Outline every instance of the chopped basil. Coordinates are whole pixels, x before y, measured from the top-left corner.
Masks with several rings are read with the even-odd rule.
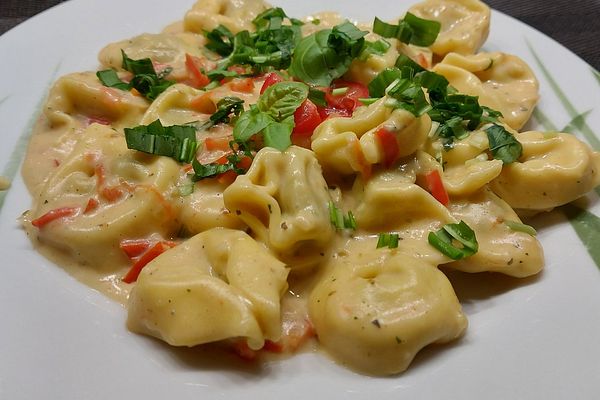
[[[223,164],[214,163],[206,164],[202,164],[196,159],[192,160],[192,165],[194,172],[191,177],[194,182],[204,179],[214,177],[228,171],[233,171],[238,175],[246,174],[247,170],[239,166],[243,157],[248,157],[252,159],[253,157],[252,153],[246,144],[244,143],[233,141],[229,143],[233,153],[227,156],[227,163]]]
[[[345,22],[330,29],[321,30],[301,39],[294,51],[289,71],[291,75],[309,84],[319,86],[329,86],[333,80],[342,76],[348,69],[352,60],[358,56],[364,47],[364,37],[367,32],[361,31],[349,21]]]
[[[382,233],[378,235],[378,240],[376,248],[388,247],[390,249],[399,247],[398,246],[399,240],[399,235],[396,233]]]
[[[130,88],[129,84],[121,80],[118,76],[115,70],[109,69],[108,70],[98,71],[97,70],[96,74],[101,83],[105,86],[115,88],[122,90],[129,90]]]
[[[378,55],[382,55],[386,53],[391,46],[391,45],[388,41],[381,39],[373,42],[371,41],[365,41],[365,43],[358,58],[362,61],[366,61],[372,54]]]
[[[536,230],[532,226],[524,224],[520,222],[514,221],[505,221],[505,224],[512,230],[518,232],[522,232],[530,235],[531,236],[535,237],[537,234]]]
[[[490,151],[495,159],[502,160],[505,165],[516,161],[522,155],[522,146],[511,133],[501,126],[494,123],[493,125],[485,129],[488,138]]]
[[[329,201],[328,205],[329,211],[330,221],[333,226],[338,230],[347,229],[356,230],[357,226],[356,221],[352,212],[353,211],[349,211],[346,216],[338,207],[336,207],[333,201]]]
[[[225,57],[232,53],[233,49],[233,39],[234,35],[228,28],[220,24],[218,27],[209,32],[205,32],[204,34],[208,41],[205,47],[210,50],[220,55]]]
[[[243,107],[244,101],[238,97],[232,96],[227,96],[217,101],[217,110],[210,116],[208,120],[197,126],[198,131],[207,130],[219,123],[229,123],[231,119],[230,115],[237,116],[243,112]]]
[[[404,43],[420,46],[429,46],[434,43],[440,31],[441,25],[439,22],[430,20],[422,19],[410,13],[406,13],[405,17],[396,25],[386,23],[376,17],[373,24],[373,32],[385,38],[395,38]]]
[[[470,256],[474,254],[478,251],[478,243],[474,231],[463,221],[457,224],[446,224],[441,229],[436,232],[430,232],[428,236],[428,242],[440,252],[454,260],[459,260]]]
[[[149,100],[153,100],[175,82],[163,78],[172,70],[168,68],[157,75],[151,60],[148,58],[137,60],[130,59],[122,49],[122,68],[134,74],[129,83],[121,81],[114,70],[107,70],[99,71],[95,73],[104,86],[117,88],[121,90],[129,90],[134,88]]]
[[[196,139],[196,129],[188,125],[176,125],[164,127],[158,119],[147,126],[142,125],[134,128],[125,128],[125,137],[128,148],[151,154],[166,156],[173,158],[178,161],[189,163],[194,159],[198,146]]]
[[[289,18],[281,8],[269,8],[252,20],[256,28],[256,32],[241,31],[234,35],[227,28],[220,26],[213,30],[205,33],[208,42],[206,47],[225,58],[218,62],[217,69],[221,71],[232,65],[251,65],[255,71],[262,71],[271,67],[278,69],[286,69],[290,64],[293,51],[301,37],[300,26],[301,22],[293,18]],[[289,24],[285,22],[289,19]]]

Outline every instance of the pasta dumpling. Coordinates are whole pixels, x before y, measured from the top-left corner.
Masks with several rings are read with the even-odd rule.
[[[120,240],[126,238],[144,238],[156,233],[166,239],[176,232],[180,226],[177,208],[167,200],[172,194],[175,182],[179,175],[179,167],[174,160],[137,153],[127,149],[123,136],[105,125],[92,124],[83,133],[70,155],[50,176],[41,189],[34,206],[27,216],[30,227],[32,221],[57,210],[67,214],[67,221],[53,221],[41,227],[37,233],[38,240],[68,252],[78,263],[93,265],[97,270],[112,271],[120,269],[127,261],[119,246]]]
[[[442,56],[452,52],[463,54],[473,54],[478,50],[488,37],[490,25],[490,8],[484,3],[478,0],[426,0],[411,7],[408,11],[421,18],[438,21],[441,25],[440,33],[435,41],[430,47],[435,55]]]
[[[520,223],[520,219],[510,206],[495,195],[487,188],[469,197],[454,201],[450,205],[450,211],[455,218],[466,222],[475,232],[479,245],[478,251],[473,255],[467,258],[446,264],[451,268],[466,272],[480,272],[487,271],[498,272],[508,275],[521,278],[537,274],[542,270],[544,262],[543,250],[538,240],[534,237],[527,233],[511,229],[507,222]]]
[[[145,267],[130,295],[127,324],[130,330],[159,338],[174,346],[190,346],[237,337],[247,338],[248,345],[254,349],[262,348],[265,339],[278,340],[281,332],[280,299],[287,287],[288,269],[264,248],[243,232],[221,228],[215,228],[197,235],[162,254]]]
[[[533,72],[523,60],[515,56],[498,52],[493,53],[479,53],[475,55],[462,55],[455,53],[448,54],[442,61],[433,67],[433,71],[444,76],[454,88],[460,92],[473,96],[478,96],[480,104],[501,112],[503,116],[502,119],[507,125],[516,130],[520,129],[529,119],[539,98],[539,84]]]
[[[378,129],[384,129],[393,134],[398,145],[399,150],[396,159],[408,156],[415,152],[426,140],[431,126],[431,119],[425,114],[420,117],[416,117],[411,113],[402,109],[392,109],[384,105],[384,98],[367,107],[358,108],[351,118],[331,118],[323,122],[315,131],[312,137],[312,149],[324,169],[331,170],[341,174],[361,173],[365,175],[369,174],[373,165],[388,163],[383,147],[376,137]]]
[[[516,139],[523,145],[523,152],[519,160],[504,167],[501,174],[491,182],[490,186],[492,190],[512,207],[517,209],[536,210],[548,210],[567,203],[582,196],[600,183],[600,153],[592,151],[590,147],[569,133],[560,133],[547,135],[536,131],[529,131],[515,134]]]
[[[429,344],[447,342],[460,337],[468,324],[450,283],[442,272],[433,266],[422,261],[397,254],[387,257],[343,260],[330,265],[311,294],[309,301],[309,311],[320,342],[331,355],[342,364],[368,374],[387,375],[401,372],[406,369],[418,351]]]
[[[186,13],[184,20],[184,30],[202,34],[203,31],[210,31],[216,28],[220,25],[227,27],[231,32],[236,33],[243,30],[254,31],[255,28],[252,22],[259,14],[268,8],[267,4],[261,0],[246,1],[234,0],[198,0],[194,5],[191,10]]]
[[[187,74],[186,67],[186,55],[203,56],[201,47],[205,42],[204,36],[190,33],[184,33],[170,34],[166,33],[152,34],[146,33],[129,39],[109,44],[99,52],[98,58],[103,67],[119,70],[123,70],[122,65],[123,62],[122,51],[131,59],[137,60],[147,58],[153,60],[157,72],[162,71],[167,66],[171,68],[169,75],[170,79],[179,80],[185,78]]]
[[[322,175],[320,166],[313,153],[300,147],[293,146],[283,152],[267,147],[258,152],[251,167],[245,175],[239,176],[224,192],[225,205],[250,227],[256,236],[267,245],[274,253],[297,268],[312,265],[321,258],[320,253],[326,249],[333,235],[333,229],[329,217],[328,204],[330,199],[326,183]]]

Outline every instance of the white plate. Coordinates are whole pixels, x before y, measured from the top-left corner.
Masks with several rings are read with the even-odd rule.
[[[0,211],[0,247],[3,260],[0,270],[0,399],[77,399],[142,398],[146,399],[187,398],[342,398],[410,398],[563,399],[596,398],[600,391],[600,272],[568,221],[558,213],[548,214],[535,222],[546,253],[546,271],[534,280],[516,281],[486,274],[469,276],[466,283],[456,287],[471,324],[465,337],[453,344],[424,351],[405,374],[389,378],[372,378],[358,375],[335,365],[322,354],[303,354],[284,361],[271,363],[258,370],[233,368],[225,363],[202,359],[198,353],[172,350],[154,340],[127,332],[124,309],[69,277],[62,270],[35,253],[16,219],[31,204],[17,169],[22,158],[27,137],[51,82],[61,75],[75,70],[96,69],[96,53],[107,43],[145,32],[157,32],[169,22],[182,18],[193,0],[104,0],[73,0],[47,11],[0,37],[0,121],[1,127],[0,172],[15,179]],[[495,11],[486,50],[502,50],[522,56],[536,72],[541,82],[541,110],[558,129],[566,125],[574,114],[592,110],[587,116],[588,125],[600,133],[600,80],[593,75],[591,67],[552,40],[517,21]],[[401,14],[410,4],[406,1],[362,0],[329,3],[317,0],[277,1],[294,17],[326,8],[337,9],[351,18],[369,21],[375,14],[388,19]],[[573,107],[564,104],[535,59],[528,42]],[[600,216],[598,197],[592,194],[590,210]]]

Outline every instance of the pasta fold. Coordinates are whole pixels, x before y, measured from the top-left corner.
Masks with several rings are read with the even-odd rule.
[[[266,244],[275,254],[295,268],[313,265],[323,256],[319,255],[327,248],[334,232],[330,221],[328,208],[329,196],[326,183],[322,175],[320,166],[313,153],[300,147],[293,146],[283,152],[270,148],[264,148],[259,151],[247,173],[238,177],[224,192],[224,204],[250,227],[257,238]]]
[[[570,202],[582,196],[600,183],[600,153],[592,151],[590,147],[571,134],[561,133],[548,135],[535,131],[530,131],[515,134],[516,139],[523,145],[523,154],[517,162],[504,166],[501,174],[491,182],[490,186],[492,190],[512,207],[517,209],[536,210],[547,210]]]
[[[317,333],[319,341],[334,358],[346,366],[364,373],[378,375],[396,374],[406,369],[418,351],[429,344],[447,342],[460,337],[468,324],[450,283],[442,272],[428,263],[398,254],[393,256],[367,257],[367,259],[347,261],[343,259],[331,264],[311,294],[309,301],[309,312]]]
[[[132,331],[157,337],[174,346],[191,346],[237,337],[247,338],[248,344],[253,349],[262,348],[265,339],[278,340],[281,332],[280,299],[287,287],[287,268],[264,248],[242,231],[216,228],[197,235],[162,254],[146,266],[141,273],[129,299],[127,325]]]

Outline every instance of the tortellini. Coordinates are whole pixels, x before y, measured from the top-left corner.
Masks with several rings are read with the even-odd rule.
[[[244,1],[236,0],[198,0],[191,10],[186,13],[184,20],[184,24],[185,30],[197,33],[201,33],[204,31],[210,31],[216,28],[222,24],[234,33],[244,30],[253,31],[255,28],[252,22],[259,14],[268,8],[267,4],[261,0]]]
[[[512,128],[518,130],[528,121],[539,98],[538,91],[539,87],[537,79],[527,64],[518,57],[500,52],[493,53],[479,53],[475,55],[462,55],[455,53],[448,54],[442,61],[434,66],[433,71],[444,76],[459,92],[478,97],[481,104],[501,112],[503,116],[502,120]]]
[[[322,166],[326,169],[342,174],[362,173],[368,175],[373,165],[386,162],[384,149],[376,137],[377,129],[385,129],[394,134],[399,150],[396,158],[405,157],[413,153],[426,141],[431,125],[431,119],[425,114],[420,117],[416,117],[411,113],[402,109],[392,109],[384,105],[385,97],[370,106],[358,108],[351,118],[331,118],[323,122],[315,131],[312,137],[312,148]]]
[[[330,221],[328,207],[330,197],[318,163],[313,153],[303,148],[292,146],[284,152],[269,148],[264,148],[257,154],[249,171],[244,175],[237,178],[235,182],[224,191],[225,205],[250,227],[256,236],[262,241],[276,254],[299,268],[312,265],[323,256],[319,255],[326,249],[333,235],[333,228]]]
[[[157,337],[174,346],[190,346],[232,338],[246,338],[250,348],[258,349],[262,347],[265,339],[278,340],[281,333],[280,299],[287,286],[288,268],[242,231],[216,228],[195,236],[161,255],[144,268],[129,299],[128,326],[131,330]]]
[[[173,159],[159,158],[128,150],[121,134],[104,125],[92,124],[82,134],[69,157],[51,174],[39,192],[32,210],[28,212],[27,218],[30,222],[53,210],[70,209],[72,214],[66,220],[53,221],[39,229],[37,236],[39,240],[66,251],[81,264],[91,265],[96,269],[111,271],[119,270],[126,261],[125,255],[119,248],[120,239],[131,238],[143,238],[156,233],[167,239],[179,229],[178,211],[171,199],[179,173],[179,167]]]
[[[149,58],[154,61],[157,72],[161,72],[165,67],[171,67],[169,78],[178,80],[186,77],[186,55],[202,56],[201,46],[205,41],[204,36],[187,33],[182,33],[174,34],[160,33],[158,34],[143,34],[130,39],[110,44],[100,51],[98,58],[100,62],[104,67],[118,70],[122,70],[122,50],[131,59],[139,60],[137,59]]]
[[[479,246],[477,253],[462,260],[451,262],[448,266],[452,268],[467,272],[493,271],[520,278],[534,275],[541,271],[544,261],[542,248],[538,240],[529,234],[511,229],[506,222],[521,222],[519,218],[509,205],[493,194],[488,188],[469,197],[453,202],[450,206],[450,211],[457,220],[463,220],[475,231]]]
[[[309,311],[318,335],[319,341],[333,357],[346,366],[368,374],[387,375],[401,372],[406,369],[418,351],[429,344],[447,342],[460,337],[468,324],[450,283],[442,272],[433,266],[414,258],[400,255],[372,257],[367,252],[364,259],[356,258],[334,262],[312,292],[309,301]]]
[[[489,148],[488,138],[483,130],[473,131],[467,138],[453,142],[453,147],[445,151],[441,149],[439,154],[442,154],[444,185],[447,191],[450,196],[467,196],[472,194],[484,187],[494,179],[501,173],[503,165],[503,161],[495,159],[489,160],[486,152]]]
[[[292,353],[314,337],[340,364],[374,376],[403,372],[423,346],[455,340],[463,335],[468,323],[445,272],[492,272],[520,278],[540,273],[545,256],[532,228],[521,223],[520,216],[554,208],[586,194],[600,183],[600,154],[567,133],[518,132],[531,115],[538,100],[538,82],[529,67],[518,57],[502,53],[476,53],[489,33],[490,8],[478,0],[425,0],[408,11],[441,22],[441,34],[430,47],[420,47],[393,39],[411,30],[389,27],[387,52],[360,43],[384,40],[367,25],[351,26],[337,13],[320,13],[304,19],[304,25],[275,9],[263,14],[265,24],[252,22],[271,6],[261,0],[198,0],[183,19],[157,34],[144,34],[108,45],[98,54],[103,74],[88,72],[66,75],[53,86],[30,144],[23,172],[34,203],[21,219],[27,232],[48,256],[60,260],[79,279],[128,303],[128,329],[182,347],[218,342],[217,346],[259,358],[270,350]],[[154,67],[157,76],[124,70],[123,55]],[[398,55],[406,55],[428,72],[399,63]],[[399,65],[376,82],[368,96],[368,86],[381,71]],[[302,66],[279,71],[273,65],[289,63]],[[332,34],[300,38],[323,29],[331,29]],[[153,96],[142,97],[148,86]],[[315,86],[314,76],[325,86]]]
[[[484,3],[478,0],[426,0],[411,7],[408,11],[419,17],[430,20],[435,20],[441,23],[441,30],[436,40],[430,47],[436,55],[443,56],[452,52],[463,54],[473,54],[478,50],[488,37],[490,25],[490,8]]]
[[[523,152],[518,162],[506,165],[499,176],[491,182],[491,189],[512,207],[517,209],[536,210],[548,210],[567,203],[582,196],[600,183],[600,153],[592,151],[586,144],[578,140],[575,136],[565,133],[550,134],[546,135],[540,132],[529,131],[516,134],[516,138],[523,145]]]

